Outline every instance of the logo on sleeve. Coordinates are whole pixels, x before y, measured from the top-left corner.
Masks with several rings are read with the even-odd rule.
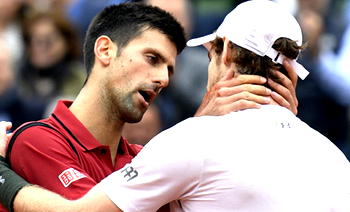
[[[69,169],[64,170],[58,177],[61,182],[64,186],[64,187],[68,187],[71,183],[80,179],[86,177],[86,176],[73,168],[69,168]]]
[[[129,181],[133,179],[138,176],[138,172],[132,167],[130,166],[126,166],[122,171],[121,169],[121,173],[124,173],[125,174],[124,177],[127,181]]]

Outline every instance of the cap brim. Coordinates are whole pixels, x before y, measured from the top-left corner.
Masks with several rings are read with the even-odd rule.
[[[187,42],[187,46],[189,47],[193,47],[203,45],[211,41],[213,41],[216,37],[216,33],[213,33],[202,37],[191,39]]]

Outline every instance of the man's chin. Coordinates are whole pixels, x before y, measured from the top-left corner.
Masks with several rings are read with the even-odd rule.
[[[139,115],[134,114],[131,116],[123,118],[125,119],[123,120],[127,123],[134,124],[132,123],[137,123],[141,121],[144,114],[144,111],[143,113]]]

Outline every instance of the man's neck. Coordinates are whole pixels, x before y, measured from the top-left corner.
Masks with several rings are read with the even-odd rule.
[[[96,100],[93,95],[87,95],[87,92],[83,89],[75,100],[72,104],[69,109],[76,117],[101,144],[109,146],[111,154],[112,162],[114,165],[116,153],[118,148],[121,137],[124,122],[114,119],[110,119],[108,113],[101,104],[101,102]]]

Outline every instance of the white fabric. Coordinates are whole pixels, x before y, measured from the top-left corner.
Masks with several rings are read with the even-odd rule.
[[[278,106],[264,106],[260,109],[251,109],[233,113],[223,116],[213,116],[190,118],[163,132],[151,140],[127,168],[133,167],[137,172],[137,176],[129,181],[130,177],[123,171],[114,173],[101,182],[98,187],[104,191],[115,204],[125,212],[152,212],[169,201],[179,200],[171,203],[171,211],[212,212],[308,212],[350,212],[350,167],[349,162],[340,150],[327,139],[294,116],[291,112]]]
[[[298,45],[302,45],[302,33],[301,28],[294,17],[286,8],[275,2],[267,0],[252,0],[240,4],[227,15],[222,23],[218,28],[217,31],[209,35],[198,38],[192,39],[187,42],[187,46],[196,46],[205,44],[215,39],[217,36],[221,38],[227,37],[231,41],[237,45],[253,52],[261,56],[267,56],[272,59],[275,63],[282,63],[283,60],[278,58],[281,54],[271,48],[272,46],[277,39],[284,37],[296,41]],[[310,73],[301,65],[296,66],[298,75],[302,80]]]

